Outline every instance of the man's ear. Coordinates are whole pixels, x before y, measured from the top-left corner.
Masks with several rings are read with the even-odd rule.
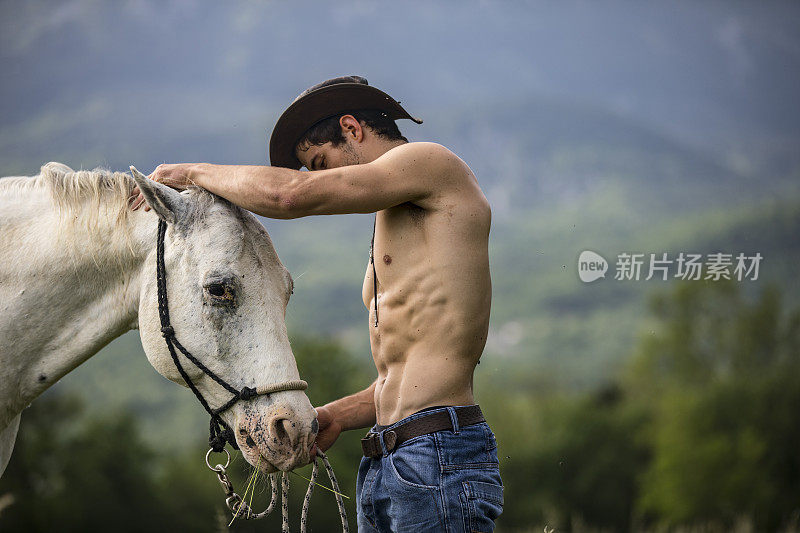
[[[344,115],[340,117],[339,123],[345,138],[353,138],[354,141],[359,142],[363,141],[364,132],[361,123],[356,118],[351,115]]]
[[[179,222],[188,209],[187,200],[177,191],[165,185],[149,179],[135,168],[134,166],[130,166],[133,178],[147,203],[155,212],[159,217],[169,223],[174,223]]]

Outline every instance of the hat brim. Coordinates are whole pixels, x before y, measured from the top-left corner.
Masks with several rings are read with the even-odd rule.
[[[392,120],[409,119],[421,125],[421,120],[410,115],[400,104],[387,94],[372,86],[356,83],[336,83],[313,91],[300,97],[291,104],[279,118],[272,132],[269,144],[270,162],[272,166],[300,169],[303,165],[296,157],[295,148],[302,135],[317,122],[338,114],[362,110],[381,110]]]

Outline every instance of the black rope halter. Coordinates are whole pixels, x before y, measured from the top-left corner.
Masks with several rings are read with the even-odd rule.
[[[233,430],[221,419],[222,414],[240,400],[246,401],[261,395],[266,395],[276,392],[307,389],[307,382],[300,380],[292,380],[256,389],[245,386],[239,391],[217,375],[189,352],[176,338],[174,329],[170,322],[166,284],[166,274],[164,252],[167,223],[160,218],[158,226],[156,269],[157,278],[158,308],[162,334],[168,347],[172,360],[184,381],[211,417],[209,431],[209,446],[216,452],[221,452],[227,442],[234,449],[238,449]],[[176,348],[192,363],[204,373],[233,395],[229,401],[213,410],[189,377],[179,359]]]

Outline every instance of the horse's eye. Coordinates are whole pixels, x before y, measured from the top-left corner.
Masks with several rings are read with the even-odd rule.
[[[224,283],[210,283],[205,288],[207,292],[215,302],[222,303],[233,303],[235,296],[234,288]]]

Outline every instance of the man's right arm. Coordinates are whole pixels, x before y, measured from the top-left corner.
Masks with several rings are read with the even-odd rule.
[[[305,172],[280,167],[194,164],[159,165],[150,178],[181,190],[193,184],[220,196],[245,209],[270,218],[289,219],[315,215],[375,212],[410,201],[425,208],[425,201],[445,188],[458,189],[464,186],[462,178],[471,174],[466,164],[446,148],[436,143],[407,143],[395,148],[369,163]],[[135,210],[145,201],[137,189],[133,189],[138,198],[131,204]]]
[[[316,409],[318,416],[319,430],[316,441],[316,445],[320,450],[325,451],[330,448],[342,431],[367,428],[375,424],[376,420],[376,412],[374,398],[376,382],[373,382],[371,386],[361,391],[334,401]]]

